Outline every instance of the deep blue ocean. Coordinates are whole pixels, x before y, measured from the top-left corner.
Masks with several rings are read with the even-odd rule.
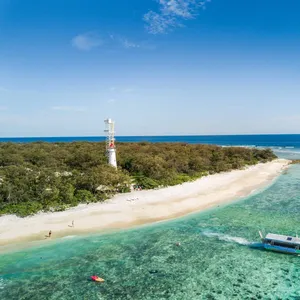
[[[282,147],[291,147],[300,148],[300,134],[287,134],[283,135],[212,135],[194,136],[190,135],[180,136],[122,136],[116,137],[117,141],[124,142],[138,142],[142,141],[155,142],[174,142],[195,143],[228,145],[259,146]],[[85,136],[87,137],[40,137],[0,138],[0,142],[17,142],[24,143],[41,141],[48,142],[63,142],[86,141],[95,142],[100,141],[104,141],[105,137],[101,136],[97,137],[95,136],[91,137]]]
[[[0,300],[130,300],[240,300],[248,299],[291,300],[300,300],[300,257],[286,255],[264,251],[259,248],[250,247],[251,242],[259,242],[259,231],[293,235],[300,233],[300,165],[293,165],[268,187],[239,201],[173,220],[106,234],[95,234],[83,236],[71,236],[54,240],[49,244],[34,244],[29,248],[7,252],[0,254]],[[118,141],[133,141],[204,143],[239,146],[271,147],[278,156],[286,158],[300,158],[300,135],[256,135],[254,136],[193,136],[151,137],[117,137]],[[1,139],[2,141],[25,142],[39,141],[58,142],[85,141],[101,141],[104,137],[82,138],[78,137],[68,138]],[[103,284],[96,284],[88,278],[95,273],[107,281]],[[181,247],[176,247],[175,242],[181,242]]]

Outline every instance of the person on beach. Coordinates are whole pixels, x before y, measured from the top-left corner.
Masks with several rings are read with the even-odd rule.
[[[51,229],[49,232],[49,239],[51,237],[52,233]]]
[[[74,227],[74,219],[72,222],[72,227]]]

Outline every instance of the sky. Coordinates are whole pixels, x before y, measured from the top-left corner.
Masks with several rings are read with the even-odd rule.
[[[150,135],[300,133],[300,0],[262,0],[126,0],[0,0],[0,137],[53,136],[103,136],[104,119],[110,117],[116,121],[116,135]]]

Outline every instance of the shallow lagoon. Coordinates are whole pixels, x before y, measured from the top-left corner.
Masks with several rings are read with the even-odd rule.
[[[296,234],[299,229],[300,193],[300,165],[294,165],[269,188],[259,193],[238,202],[199,214],[195,214],[175,220],[105,235],[93,235],[85,237],[69,237],[54,241],[50,244],[0,255],[0,299],[90,299],[175,299],[300,299],[300,258],[286,255],[268,252],[248,247],[250,243],[259,241],[258,230],[287,234]],[[92,283],[88,277],[95,274],[106,279],[104,284]],[[175,242],[180,242],[181,246],[176,246]]]

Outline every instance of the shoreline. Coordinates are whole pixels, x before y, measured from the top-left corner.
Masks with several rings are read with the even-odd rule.
[[[236,170],[207,176],[191,182],[155,190],[136,191],[124,194],[119,194],[103,203],[83,204],[62,212],[48,213],[40,213],[36,215],[24,218],[20,218],[13,215],[7,215],[0,217],[0,250],[14,244],[21,244],[36,241],[49,241],[67,236],[94,233],[103,233],[176,218],[189,214],[199,212],[249,196],[255,191],[268,185],[288,167],[290,161],[283,159],[277,159],[271,162],[254,165],[242,170]],[[44,239],[50,230],[52,231],[52,238]],[[73,219],[75,227],[71,227]]]

